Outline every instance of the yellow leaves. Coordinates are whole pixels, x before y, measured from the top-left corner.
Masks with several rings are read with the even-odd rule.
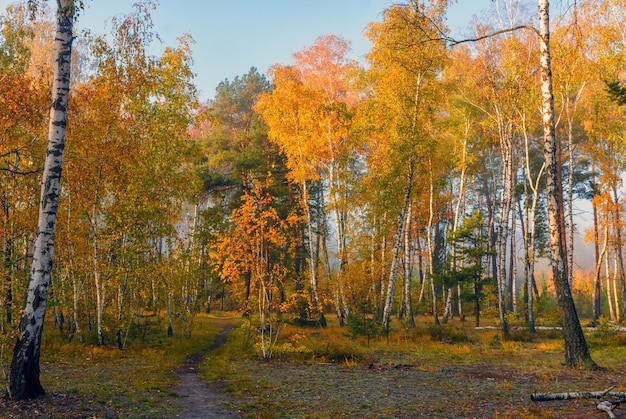
[[[287,158],[287,165],[290,170],[290,176],[299,184],[319,178],[322,171],[333,165],[335,161],[352,151],[347,149],[352,108],[357,102],[357,92],[353,87],[350,77],[355,71],[356,64],[347,60],[345,55],[349,49],[349,43],[340,37],[329,35],[317,39],[313,46],[294,54],[296,62],[294,66],[273,66],[270,71],[275,89],[260,98],[255,108],[269,127],[269,136],[280,148]]]
[[[273,283],[282,280],[286,273],[286,267],[280,262],[284,252],[289,252],[288,245],[288,232],[300,219],[296,216],[290,213],[283,221],[274,206],[274,198],[265,190],[270,186],[272,181],[271,177],[266,180],[265,186],[255,180],[252,190],[244,193],[241,206],[233,210],[231,216],[232,228],[219,237],[211,255],[220,267],[222,280],[237,283],[247,275],[251,277],[252,283],[258,284],[263,281],[263,286],[268,287]]]

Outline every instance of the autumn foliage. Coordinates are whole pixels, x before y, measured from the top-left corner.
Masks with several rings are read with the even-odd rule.
[[[192,67],[193,37],[184,34],[157,57],[148,53],[156,37],[150,15],[154,2],[139,3],[132,14],[113,18],[109,36],[87,33],[77,48],[75,62],[86,61],[72,79],[65,165],[60,200],[53,278],[48,306],[57,331],[69,340],[123,346],[143,336],[146,318],[165,317],[169,336],[190,336],[198,311],[239,310],[260,328],[263,356],[271,356],[277,330],[286,322],[321,327],[331,315],[356,334],[379,334],[414,325],[416,315],[430,316],[434,325],[453,317],[494,320],[505,332],[508,321],[534,327],[535,322],[555,323],[549,303],[551,281],[541,278],[538,264],[547,254],[547,195],[540,108],[539,43],[533,31],[508,32],[471,44],[452,46],[445,20],[447,1],[417,2],[389,5],[364,31],[373,46],[362,63],[350,58],[350,42],[336,35],[323,35],[293,54],[293,63],[272,65],[266,76],[253,67],[244,75],[219,83],[211,100],[199,103]],[[624,320],[626,289],[623,253],[625,215],[621,187],[625,159],[623,99],[619,75],[625,64],[623,36],[626,6],[614,0],[582,3],[553,23],[553,62],[559,177],[564,193],[563,240],[571,283],[583,276],[576,263],[582,251],[573,238],[584,230],[576,214],[579,204],[590,207],[586,238],[596,249],[586,306],[582,318]],[[45,140],[50,84],[45,43],[37,43],[51,23],[44,16],[30,21],[23,5],[10,6],[0,21],[0,151],[2,264],[0,268],[0,327],[4,337],[14,331],[31,255]],[[503,28],[478,21],[472,28],[477,37]],[[512,24],[533,25],[534,14],[520,11]]]

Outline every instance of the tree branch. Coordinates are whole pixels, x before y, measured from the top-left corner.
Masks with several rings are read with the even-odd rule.
[[[540,35],[537,29],[531,26],[525,25],[519,25],[514,27],[504,29],[493,32],[474,38],[470,38],[458,40],[451,38],[446,36],[441,39],[445,40],[451,47],[461,44],[471,42],[475,42],[490,38],[502,34],[516,31],[522,29],[532,30],[535,34]]]
[[[43,168],[39,168],[34,170],[28,171],[22,171],[11,169],[7,167],[0,167],[0,171],[3,171],[8,172],[15,175],[27,175],[39,173],[43,171]]]

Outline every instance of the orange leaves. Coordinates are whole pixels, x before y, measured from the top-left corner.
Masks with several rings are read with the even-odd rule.
[[[356,104],[357,94],[351,83],[351,74],[355,71],[356,65],[344,58],[349,49],[348,42],[336,36],[329,35],[317,39],[313,46],[295,54],[296,62],[294,66],[274,66],[270,71],[275,89],[260,98],[255,108],[268,125],[270,138],[278,144],[287,157],[287,164],[293,179],[298,183],[318,179],[322,171],[347,152],[350,122],[352,107]]]
[[[242,205],[232,211],[231,218],[232,226],[230,230],[219,237],[212,253],[213,258],[221,268],[221,276],[224,281],[238,283],[247,275],[251,276],[252,283],[260,287],[261,281],[266,287],[273,283],[282,281],[285,273],[285,267],[282,261],[282,256],[290,252],[288,234],[289,229],[300,222],[300,218],[292,213],[282,219],[273,205],[275,198],[268,193],[267,189],[271,183],[270,177],[263,186],[258,180],[251,191],[246,191],[242,199]]]
[[[350,89],[349,79],[356,68],[356,63],[347,60],[346,55],[350,51],[349,42],[336,35],[328,35],[317,38],[313,46],[293,54],[296,61],[294,66],[299,72],[302,78],[309,87],[317,91],[322,91],[327,104],[337,101],[341,101],[350,105],[355,105],[357,100],[356,90]]]
[[[300,183],[316,178],[315,170],[316,151],[313,139],[315,135],[316,109],[314,98],[314,92],[303,84],[298,73],[293,67],[275,66],[269,71],[276,87],[269,93],[262,94],[254,108],[262,117],[269,128],[268,134],[270,139],[276,143],[287,158],[287,165],[291,172],[291,175],[296,182]]]

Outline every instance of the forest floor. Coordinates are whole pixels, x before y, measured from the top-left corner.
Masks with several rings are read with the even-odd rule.
[[[528,342],[500,339],[495,331],[468,332],[471,339],[465,342],[437,341],[432,337],[399,335],[390,339],[379,338],[371,341],[347,338],[341,329],[318,330],[284,327],[273,358],[268,361],[246,352],[246,347],[254,346],[254,334],[238,328],[225,340],[235,322],[228,319],[208,319],[212,344],[192,347],[175,362],[146,351],[93,355],[84,362],[63,362],[64,354],[43,363],[42,377],[48,377],[43,386],[49,391],[42,399],[20,402],[0,398],[0,418],[228,418],[239,417],[262,418],[405,418],[608,418],[607,414],[596,410],[597,399],[533,402],[529,396],[534,392],[601,391],[614,385],[617,392],[626,390],[626,367],[622,366],[626,355],[626,340],[622,333],[608,341],[589,336],[593,357],[605,369],[598,371],[569,370],[562,366],[562,344],[556,332],[544,332]],[[614,412],[617,418],[626,418],[626,406],[620,406]],[[156,380],[156,375],[167,379]]]
[[[214,342],[206,349],[187,356],[182,366],[178,371],[179,383],[173,390],[181,400],[181,408],[175,417],[183,419],[236,418],[241,416],[232,410],[222,388],[218,384],[208,382],[200,377],[200,363],[204,361],[208,353],[216,350],[225,344],[227,340],[227,334],[233,330],[235,326],[231,323],[225,322],[222,329],[217,335]]]

